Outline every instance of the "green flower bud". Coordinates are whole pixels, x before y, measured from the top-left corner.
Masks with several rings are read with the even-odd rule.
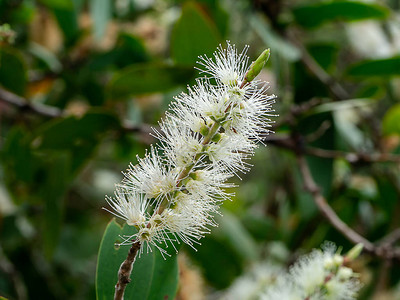
[[[262,53],[251,65],[245,76],[245,83],[250,82],[260,73],[265,64],[268,60],[270,55],[270,49],[267,49],[262,52]]]
[[[217,133],[213,136],[212,141],[213,142],[218,143],[221,139],[222,138],[222,134],[221,133]]]
[[[209,131],[209,129],[206,125],[202,125],[204,126],[201,126],[200,130],[200,134],[202,134],[204,136],[208,135]]]
[[[355,259],[359,256],[362,251],[363,247],[363,244],[360,243],[356,245],[347,253],[346,258],[350,260],[351,261]]]

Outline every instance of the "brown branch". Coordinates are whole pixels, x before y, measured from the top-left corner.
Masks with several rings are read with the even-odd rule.
[[[61,109],[52,106],[41,104],[36,104],[32,103],[26,99],[8,91],[4,89],[0,88],[0,101],[19,108],[20,110],[25,111],[32,112],[45,117],[50,118],[56,118],[69,116],[67,112]],[[151,126],[147,124],[143,124],[140,126],[132,125],[129,121],[125,120],[121,122],[121,127],[124,131],[128,132],[132,132],[151,133]]]
[[[384,238],[379,244],[374,244],[358,233],[351,228],[339,218],[335,211],[331,207],[321,193],[311,174],[310,170],[304,156],[299,155],[298,160],[300,171],[302,175],[305,189],[310,192],[318,208],[325,218],[329,221],[331,225],[344,235],[348,240],[356,244],[358,243],[362,243],[365,251],[387,260],[394,259],[400,260],[400,249],[392,245],[400,236],[400,230],[396,230]]]
[[[383,162],[395,162],[400,163],[400,156],[387,153],[373,153],[365,154],[367,153],[346,152],[342,151],[321,149],[321,148],[308,147],[304,150],[306,154],[318,157],[325,158],[342,158],[346,160],[351,163],[355,163],[364,162],[368,163]]]
[[[347,91],[340,85],[338,81],[326,72],[315,60],[308,52],[301,42],[297,39],[298,33],[291,31],[288,34],[290,41],[297,46],[300,50],[302,54],[301,59],[302,62],[311,73],[322,83],[327,86],[332,95],[337,100],[341,100],[348,99],[349,95]]]
[[[31,111],[38,114],[46,117],[55,118],[60,117],[64,115],[63,111],[55,107],[47,106],[48,105],[33,104],[25,99],[10,92],[0,88],[0,101],[10,104],[17,107],[22,110]]]
[[[379,244],[383,246],[393,245],[395,243],[400,240],[400,228],[398,228],[396,229],[390,233],[386,235],[386,236],[379,240]]]
[[[115,286],[115,289],[114,300],[123,300],[124,296],[124,294],[127,284],[131,282],[130,276],[133,268],[133,265],[136,259],[139,249],[140,251],[141,243],[138,241],[134,241],[128,253],[128,255],[124,262],[121,265],[118,272],[118,280]]]
[[[368,153],[347,152],[335,150],[329,150],[313,147],[307,147],[303,138],[300,136],[296,138],[296,137],[285,135],[274,134],[266,137],[265,142],[268,144],[272,145],[289,150],[295,153],[300,153],[305,155],[309,155],[322,158],[333,159],[341,158],[344,159],[350,163],[374,163],[389,162],[400,163],[400,156],[388,153]]]
[[[307,191],[311,193],[317,206],[321,212],[330,223],[339,231],[351,241],[356,244],[361,243],[364,245],[364,249],[370,252],[374,252],[374,245],[369,241],[356,232],[341,220],[330,206],[322,195],[319,189],[312,176],[309,168],[303,156],[299,156],[298,161],[301,173],[303,178],[304,186]]]

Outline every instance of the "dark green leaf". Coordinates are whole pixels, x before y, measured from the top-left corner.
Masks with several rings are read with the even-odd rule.
[[[0,13],[6,14],[7,21],[9,21],[12,25],[13,23],[18,24],[26,24],[30,23],[35,15],[36,11],[36,9],[33,3],[27,1],[19,2],[18,9],[14,9],[10,11],[5,10],[5,11]],[[0,3],[2,2],[1,0]],[[4,0],[3,3],[5,2]]]
[[[330,72],[333,72],[337,64],[336,65],[336,60],[338,52],[338,48],[337,46],[333,44],[329,44],[325,43],[326,44],[316,44],[308,46],[309,53],[310,53],[322,68]]]
[[[237,254],[240,257],[245,261],[252,261],[257,259],[258,253],[256,245],[254,240],[246,229],[237,217],[225,209],[223,212],[223,217],[217,218],[217,222],[223,233],[218,233],[225,237],[227,242]]]
[[[34,160],[28,143],[30,139],[30,135],[22,129],[18,127],[14,127],[8,134],[5,141],[6,141],[1,150],[2,165],[7,175],[5,178],[5,182],[12,185],[18,182],[25,182],[27,183],[33,180],[33,171],[36,161]]]
[[[40,0],[39,2],[46,6],[50,8],[54,8],[72,10],[74,6],[74,5],[72,0]]]
[[[271,55],[280,56],[291,62],[296,61],[301,57],[301,53],[299,49],[294,45],[283,38],[274,30],[266,19],[259,15],[254,15],[250,20],[250,24],[260,37],[264,43],[266,48],[267,47],[271,49]]]
[[[117,118],[113,115],[108,113],[91,111],[85,114],[83,117],[79,118],[73,116],[63,119],[50,121],[41,127],[36,131],[36,139],[32,144],[38,149],[57,149],[61,150],[66,149],[74,145],[78,145],[86,140],[95,140],[104,135],[104,132],[110,129],[117,128],[119,123]]]
[[[22,57],[16,49],[6,48],[4,47],[0,49],[0,84],[5,88],[19,95],[24,95],[26,88],[27,79],[25,63],[23,61]]]
[[[53,255],[54,250],[58,243],[61,230],[63,211],[63,199],[67,188],[70,182],[70,169],[69,171],[70,156],[65,153],[58,153],[49,157],[47,155],[46,164],[46,180],[42,185],[41,196],[45,205],[44,222],[44,248],[46,256],[49,258]]]
[[[69,8],[65,8],[53,7],[53,12],[62,31],[67,41],[67,43],[71,43],[77,39],[79,31],[77,10],[75,10],[73,6]]]
[[[357,98],[362,98],[367,99],[365,98],[375,99],[379,99],[383,98],[386,94],[387,93],[386,86],[382,84],[376,84],[375,82],[371,82],[366,85],[361,87],[357,92],[355,96]]]
[[[154,255],[154,259],[153,278],[151,282],[150,292],[147,299],[150,300],[166,299],[170,300],[174,299],[175,295],[177,291],[179,279],[179,270],[177,260],[177,255],[172,253],[173,257],[169,257],[164,260],[159,251],[155,249]],[[127,298],[128,299],[136,299],[135,297]],[[140,286],[137,287],[140,288]]]
[[[119,120],[113,115],[108,113],[91,111],[87,113],[81,118],[77,118],[72,116],[64,119],[56,120],[52,120],[36,130],[32,145],[33,148],[41,151],[46,150],[63,150],[70,151],[72,157],[71,168],[73,173],[78,170],[92,154],[96,146],[107,130],[119,128]]]
[[[112,100],[125,99],[130,96],[144,94],[148,93],[163,92],[167,91],[179,85],[185,84],[193,77],[195,72],[193,68],[163,65],[147,64],[145,65],[136,65],[125,69],[117,73],[108,85],[109,96]]]
[[[214,233],[201,240],[201,245],[197,246],[197,252],[191,252],[192,256],[192,259],[198,262],[202,269],[205,277],[212,286],[220,289],[228,287],[232,282],[240,273],[243,269],[242,263],[236,254],[226,242],[216,237]]]
[[[366,77],[379,77],[396,76],[400,76],[400,57],[395,57],[393,58],[383,59],[366,61],[358,63],[352,66],[346,71],[346,75],[363,78]]]
[[[134,264],[131,277],[132,281],[126,288],[125,295],[125,300],[134,299],[152,300],[163,299],[174,299],[177,290],[178,278],[177,256],[167,257],[165,261],[158,252],[158,250],[153,250],[153,252],[143,254],[137,258]],[[120,235],[131,235],[135,233],[135,228],[127,225],[120,227],[113,219],[108,225],[105,231],[100,247],[96,275],[96,287],[97,299],[113,299],[114,287],[117,280],[117,276],[118,270],[121,264],[126,258],[130,246],[125,246],[115,247],[115,242],[121,242]]]
[[[214,23],[198,4],[192,2],[188,2],[184,4],[181,17],[174,26],[171,36],[171,55],[175,62],[186,65],[194,65],[199,55],[205,54],[210,55],[215,49],[220,41],[220,35]]]
[[[344,21],[353,21],[372,18],[375,19],[383,19],[389,16],[389,10],[385,7],[377,4],[352,1],[327,1],[319,3],[307,5],[295,8],[293,11],[297,23],[305,27],[316,27],[326,22],[339,20]]]
[[[327,112],[318,114],[311,115],[301,120],[298,126],[299,130],[303,135],[307,136],[315,134],[322,126],[330,125],[329,126],[322,135],[317,138],[310,144],[314,147],[329,149],[334,149],[335,145],[335,139],[334,120],[331,113]],[[328,197],[331,190],[331,186],[333,177],[333,159],[328,159],[311,156],[307,156],[307,163],[308,163],[312,174],[316,182],[321,189],[325,197]]]
[[[201,265],[207,279],[213,286],[220,288],[226,288],[243,269],[245,265],[257,259],[259,254],[254,240],[250,234],[237,217],[225,209],[222,217],[217,217],[217,222],[219,226],[213,229],[211,235],[207,236],[202,240],[200,245],[196,247],[198,251],[193,253],[192,258],[197,261]]]
[[[136,63],[141,63],[145,62],[149,60],[149,56],[142,41],[138,38],[129,34],[125,33],[121,33],[118,38],[116,45],[113,49],[108,52],[95,56],[89,64],[89,68],[92,70],[101,70],[105,68],[114,66],[115,65],[119,68],[123,68],[129,65]]]

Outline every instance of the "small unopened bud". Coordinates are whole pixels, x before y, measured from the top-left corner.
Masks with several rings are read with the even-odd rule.
[[[260,73],[265,64],[268,60],[270,55],[270,49],[265,49],[261,54],[251,65],[245,76],[245,83],[250,82]]]
[[[345,267],[340,267],[338,271],[337,275],[340,280],[347,280],[351,278],[353,274],[353,270],[351,268]]]
[[[10,25],[6,23],[1,25],[0,26],[0,44],[3,42],[10,44],[14,43],[15,39],[15,31],[12,30]]]
[[[158,214],[157,214],[153,216],[152,217],[150,221],[151,225],[152,226],[156,226],[160,225],[163,221],[162,217]]]
[[[150,230],[147,228],[142,228],[141,230],[140,228],[139,235],[138,233],[140,240],[142,240],[143,241],[148,239],[150,236]]]
[[[201,126],[200,130],[200,134],[202,134],[204,136],[208,135],[209,131],[209,129],[206,125],[202,125],[204,126]]]
[[[221,133],[217,133],[213,136],[212,141],[216,143],[217,143],[221,140],[222,136],[222,135]]]
[[[363,244],[360,243],[356,245],[347,253],[346,258],[350,261],[352,261],[358,257],[362,251],[363,247]]]
[[[333,258],[334,264],[337,266],[339,266],[343,264],[344,259],[341,255],[337,254],[335,254]]]
[[[205,171],[201,170],[197,170],[194,172],[192,172],[188,175],[194,180],[198,180],[196,181],[204,180],[204,175]]]
[[[324,267],[329,270],[333,269],[334,267],[334,263],[333,258],[329,256],[330,257],[327,257],[324,261]]]

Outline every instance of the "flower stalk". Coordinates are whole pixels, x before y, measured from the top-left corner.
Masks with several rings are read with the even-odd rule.
[[[141,246],[140,242],[133,242],[131,247],[128,253],[128,255],[124,262],[121,265],[118,272],[118,280],[115,286],[114,300],[120,300],[124,299],[124,294],[127,284],[131,282],[130,276],[133,268],[133,265],[136,259],[138,251],[139,251]]]

